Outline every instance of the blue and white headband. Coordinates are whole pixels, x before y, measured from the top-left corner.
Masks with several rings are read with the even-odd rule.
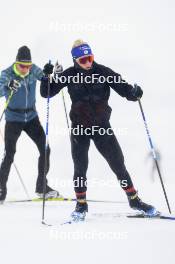
[[[93,55],[92,52],[92,51],[89,45],[87,44],[82,44],[82,45],[75,47],[71,50],[71,52],[73,59],[77,59],[81,57],[89,55]]]

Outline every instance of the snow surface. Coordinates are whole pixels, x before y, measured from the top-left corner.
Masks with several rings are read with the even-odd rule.
[[[175,18],[174,14],[175,4],[173,0],[147,0],[91,1],[85,2],[79,1],[35,1],[8,0],[1,2],[1,9],[0,22],[1,26],[0,71],[14,62],[18,48],[25,44],[31,48],[33,60],[36,64],[42,67],[50,58],[54,63],[58,58],[65,68],[72,65],[70,51],[73,41],[78,38],[84,38],[92,47],[96,61],[110,67],[123,75],[126,80],[131,83],[136,82],[142,86],[144,93],[142,101],[153,140],[162,155],[162,172],[173,213],[175,213],[174,178],[174,163],[175,129],[173,116],[174,110],[174,75],[175,48],[174,28]],[[88,199],[96,199],[122,201],[116,204],[94,203],[89,203],[89,211],[87,222],[79,225],[73,225],[59,226],[67,219],[74,208],[74,202],[48,202],[46,208],[46,221],[56,224],[52,227],[41,226],[41,203],[7,204],[0,206],[0,261],[5,264],[18,263],[46,263],[50,262],[67,263],[125,263],[133,264],[142,263],[174,263],[174,249],[175,235],[174,222],[159,220],[147,220],[119,218],[116,214],[123,214],[131,211],[127,204],[126,198],[116,181],[115,177],[104,160],[99,154],[92,143],[89,155],[90,161],[88,172],[89,185],[88,192]],[[161,186],[157,174],[154,184],[150,178],[151,161],[145,163],[145,158],[149,151],[149,147],[142,119],[137,103],[128,102],[112,92],[110,101],[113,111],[111,122],[112,126],[117,129],[117,136],[123,150],[127,167],[143,200],[153,204],[161,211],[167,212],[166,204],[162,192]],[[74,197],[72,182],[73,166],[70,151],[70,144],[68,135],[60,132],[66,128],[66,124],[61,95],[51,99],[50,127],[49,136],[51,151],[51,168],[49,174],[49,182],[52,187],[56,188],[66,197]],[[37,161],[38,153],[36,148],[29,138],[23,133],[18,142],[15,161],[29,192],[30,197],[34,197],[35,184],[37,173]],[[12,168],[8,185],[8,195],[7,200],[26,198],[14,168]],[[45,127],[46,111],[46,100],[40,97],[38,83],[37,96],[37,107],[41,122]],[[65,88],[65,95],[68,111],[70,108],[70,100]],[[3,156],[3,142],[0,138],[0,156]],[[0,100],[0,110],[3,111],[4,99]],[[115,26],[117,30],[111,30],[110,24]],[[0,124],[3,132],[5,121]]]
[[[107,205],[105,204],[90,204],[90,209],[91,213],[87,216],[87,222],[78,224],[66,225],[59,225],[69,219],[68,216],[74,207],[74,203],[60,202],[48,202],[46,212],[46,218],[48,223],[53,223],[54,227],[49,227],[41,225],[41,205],[37,203],[3,205],[1,209],[1,223],[0,227],[2,248],[1,253],[1,260],[5,263],[49,263],[47,262],[77,263],[77,261],[83,261],[83,263],[104,263],[108,262],[113,263],[119,262],[124,263],[166,263],[171,261],[174,255],[173,248],[175,234],[173,221],[168,222],[163,220],[126,219],[117,217],[118,212],[130,212],[126,204]]]

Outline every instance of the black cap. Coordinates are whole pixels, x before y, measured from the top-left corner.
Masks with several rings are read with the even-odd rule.
[[[33,64],[32,63],[32,61],[30,49],[26,46],[23,46],[19,48],[18,51],[16,58],[16,62]]]

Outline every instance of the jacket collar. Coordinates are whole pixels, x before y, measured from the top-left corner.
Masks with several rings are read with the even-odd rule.
[[[21,75],[16,66],[16,63],[15,63],[12,65],[13,71],[16,75],[17,76],[23,79],[29,75],[29,71],[26,75]]]

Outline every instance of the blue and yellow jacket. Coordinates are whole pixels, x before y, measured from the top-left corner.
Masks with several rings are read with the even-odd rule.
[[[1,72],[0,81],[0,97],[5,96],[7,101],[10,91],[8,85],[9,81],[14,80],[14,79],[19,81],[20,82],[20,86],[17,92],[13,94],[13,95],[5,112],[5,117],[6,121],[13,122],[27,122],[31,120],[37,116],[37,113],[35,105],[36,97],[36,86],[37,80],[41,80],[43,76],[43,72],[39,67],[34,64],[32,66],[28,75],[24,77],[20,76],[15,70],[15,64],[13,64],[13,65],[6,69]]]

